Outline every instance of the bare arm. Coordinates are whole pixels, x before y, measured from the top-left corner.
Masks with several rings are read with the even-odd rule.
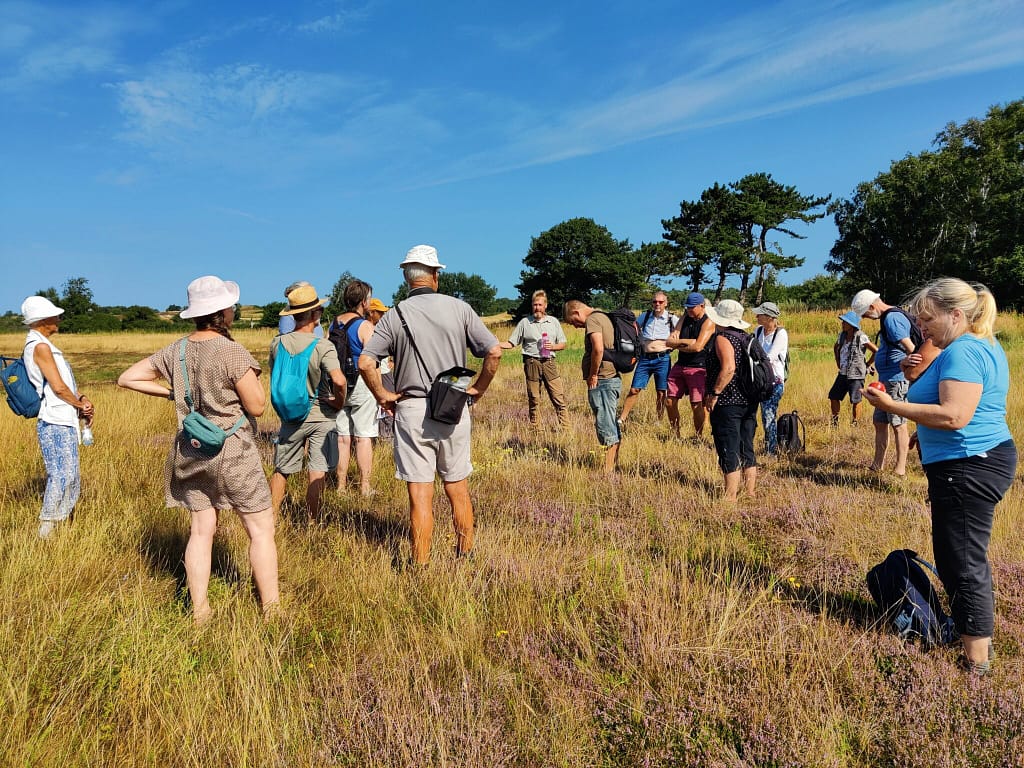
[[[118,377],[117,386],[148,395],[168,399],[172,397],[172,390],[163,384],[159,383],[161,376],[148,357],[137,362],[127,369]]]
[[[710,322],[705,322],[702,326],[697,338],[695,339],[681,339],[675,330],[666,342],[668,348],[678,349],[686,353],[694,353],[699,352],[705,348],[715,331],[715,324]]]
[[[885,411],[912,420],[921,426],[944,430],[958,430],[966,426],[973,417],[982,395],[983,385],[979,383],[972,383],[953,380],[942,380],[939,384],[939,404],[920,404],[894,401],[887,393],[869,388],[864,389],[864,396],[875,406]]]
[[[499,364],[502,352],[502,346],[499,344],[491,348],[483,359],[483,364],[482,369],[475,382],[467,390],[468,394],[478,400],[486,392],[498,369]]]
[[[264,413],[266,405],[266,396],[263,388],[254,369],[249,368],[246,372],[234,385],[244,411],[250,416],[257,417]]]
[[[394,404],[400,397],[400,393],[391,392],[384,388],[377,360],[363,353],[358,360],[358,365],[361,376],[380,406],[390,413],[394,413]]]
[[[706,395],[704,401],[706,410],[712,410],[717,402],[718,396],[732,380],[735,374],[735,353],[732,345],[725,337],[720,335],[715,339],[715,353],[721,363],[721,369],[716,379],[714,387]]]
[[[591,346],[590,368],[587,380],[588,388],[593,389],[597,387],[598,375],[603,358],[605,346],[602,332],[593,332],[590,334]]]
[[[919,349],[909,354],[900,362],[900,366],[906,378],[911,382],[916,381],[941,352],[929,339],[923,342]]]

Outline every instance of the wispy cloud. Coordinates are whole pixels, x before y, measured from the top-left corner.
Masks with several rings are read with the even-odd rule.
[[[242,218],[260,224],[271,224],[270,220],[245,211],[231,208],[221,207],[214,207],[212,210],[217,213],[225,214],[230,216]]]
[[[110,72],[118,66],[119,52],[126,36],[151,25],[152,21],[130,9],[111,7],[86,8],[72,5],[62,7],[51,4],[28,2],[0,2],[0,92],[26,92],[38,85],[65,81],[78,75]]]
[[[489,151],[462,158],[439,183],[596,153],[641,140],[702,127],[738,122],[911,84],[1024,63],[1024,8],[1014,0],[948,1],[944,3],[919,2],[866,10],[843,3],[809,19],[803,9],[774,7],[731,22],[727,29],[700,35],[696,43],[682,43],[681,57],[695,62],[686,74],[649,87],[641,85],[595,103],[571,107]]]
[[[370,15],[372,4],[366,3],[357,6],[350,3],[338,2],[336,11],[312,20],[296,24],[295,28],[300,32],[311,34],[329,34],[348,29],[357,23],[366,20]]]
[[[459,30],[463,36],[485,41],[489,45],[500,50],[513,53],[527,52],[549,41],[561,31],[561,24],[553,21],[538,23],[522,24],[511,27],[500,27],[476,25],[463,25]]]

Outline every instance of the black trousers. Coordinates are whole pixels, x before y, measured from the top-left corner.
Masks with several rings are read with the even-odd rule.
[[[962,459],[935,462],[924,466],[927,477],[932,518],[932,538],[936,568],[950,601],[951,613],[959,633],[979,637],[992,636],[994,624],[994,602],[991,571],[987,551],[992,529],[995,505],[1001,500],[1013,481],[1017,462],[1017,451],[1013,441],[1009,440],[983,454]]]

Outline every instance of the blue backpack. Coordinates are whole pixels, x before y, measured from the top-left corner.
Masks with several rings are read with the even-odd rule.
[[[937,575],[934,567],[910,549],[892,551],[882,563],[878,564],[868,572],[866,580],[869,591],[876,604],[882,609],[897,635],[906,640],[920,639],[925,648],[953,643],[959,638],[952,619],[943,612],[931,580],[920,565],[924,566]]]
[[[306,348],[294,355],[288,352],[283,343],[279,343],[277,350],[271,375],[270,395],[272,405],[282,421],[287,423],[302,422],[311,411],[312,399],[309,395],[307,385],[309,362],[317,342],[316,338]]]
[[[29,379],[27,369],[22,358],[0,357],[0,375],[6,395],[7,402],[14,414],[28,418],[34,418],[38,416],[41,404],[41,396]]]

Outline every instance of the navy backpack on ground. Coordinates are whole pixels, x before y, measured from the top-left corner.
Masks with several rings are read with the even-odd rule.
[[[778,448],[782,453],[793,454],[804,452],[806,445],[806,435],[804,425],[796,410],[789,413],[785,413],[779,416],[776,423]]]
[[[37,418],[41,404],[41,396],[29,379],[26,367],[22,358],[0,357],[0,373],[8,404],[15,414],[27,418]]]
[[[934,566],[922,559],[912,550],[905,549],[892,551],[882,563],[878,564],[868,572],[866,580],[869,591],[876,604],[885,612],[887,618],[897,635],[906,640],[920,639],[925,648],[953,643],[959,638],[953,620],[943,612],[931,580],[921,566],[922,564],[935,574]]]

